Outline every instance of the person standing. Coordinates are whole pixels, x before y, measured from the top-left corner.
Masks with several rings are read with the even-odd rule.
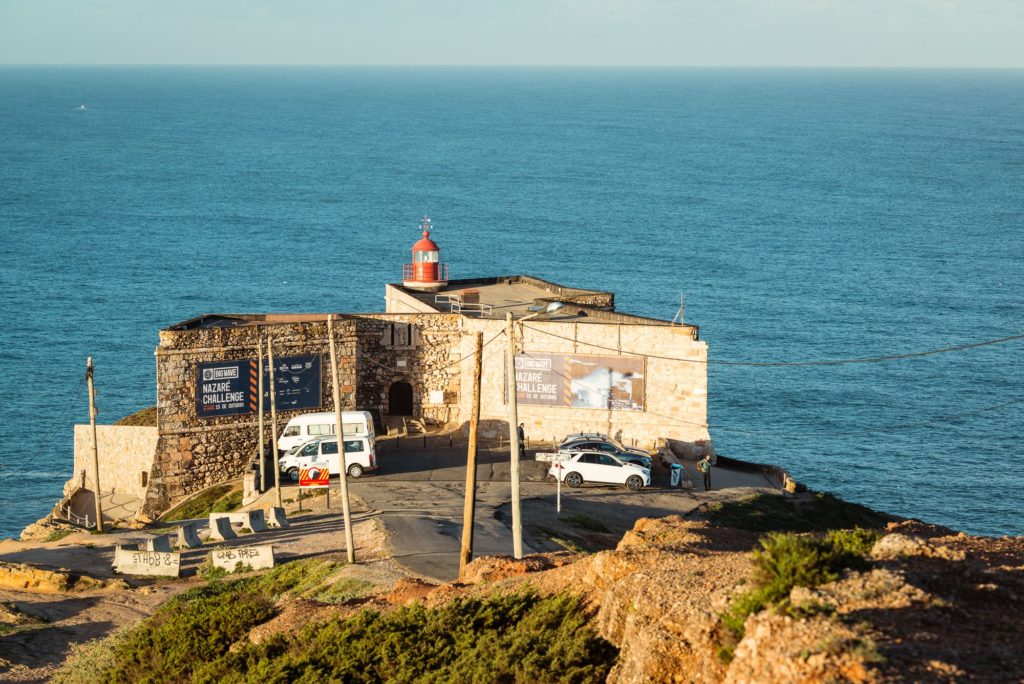
[[[517,428],[518,437],[519,445],[519,453],[520,459],[525,458],[525,423],[520,423]]]
[[[711,490],[711,465],[710,456],[706,454],[698,463],[697,466],[698,470],[702,473],[705,491]]]

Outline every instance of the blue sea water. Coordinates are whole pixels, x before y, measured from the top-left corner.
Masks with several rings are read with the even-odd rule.
[[[12,535],[49,510],[72,471],[72,424],[88,421],[83,375],[86,356],[95,357],[101,423],[155,403],[154,351],[159,328],[204,312],[382,311],[384,283],[397,280],[423,213],[430,213],[453,278],[523,272],[566,284],[613,290],[620,310],[671,319],[683,292],[687,321],[699,325],[713,360],[792,361],[898,354],[1024,333],[1024,71],[309,68],[1,68],[0,89],[0,536]],[[873,364],[765,367],[713,365],[709,368],[709,423],[720,453],[786,466],[801,482],[880,509],[983,534],[1023,534],[1024,340],[956,352]]]

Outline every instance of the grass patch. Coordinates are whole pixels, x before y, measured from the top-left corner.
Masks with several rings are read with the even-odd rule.
[[[718,632],[719,657],[725,661],[731,660],[733,650],[743,636],[747,617],[772,606],[789,610],[788,600],[791,590],[797,586],[812,588],[838,579],[843,569],[865,569],[870,565],[866,554],[881,535],[876,531],[856,528],[851,530],[832,530],[822,537],[799,536],[792,533],[771,532],[759,540],[761,548],[753,553],[754,573],[753,587],[735,597],[719,617],[721,628]],[[796,618],[808,611],[790,611]]]
[[[433,609],[418,603],[389,612],[364,611],[352,617],[310,626],[294,637],[279,635],[258,645],[246,644],[197,669],[193,682],[284,682],[288,681],[403,682],[604,682],[618,651],[589,627],[579,598],[566,596],[543,597],[526,593],[483,598],[459,599]]]
[[[156,406],[150,406],[142,409],[119,420],[113,424],[120,426],[140,426],[157,427],[157,410]]]
[[[759,532],[785,531],[794,532],[810,532],[859,527],[864,528],[881,528],[894,518],[857,504],[846,502],[829,493],[814,492],[808,499],[790,499],[779,495],[759,494],[740,501],[717,503],[709,507],[708,518],[713,524]]]
[[[53,542],[58,541],[66,537],[72,533],[72,530],[66,529],[60,529],[53,531],[44,538],[43,542]]]
[[[599,520],[591,516],[580,513],[574,513],[561,517],[563,521],[575,527],[598,533],[610,533],[612,530]]]
[[[228,512],[236,509],[241,506],[242,493],[241,489],[236,489],[237,485],[231,484],[221,484],[207,489],[195,497],[176,506],[162,515],[159,520],[185,520],[205,517],[214,512]]]
[[[317,589],[307,597],[320,603],[342,604],[351,600],[364,597],[374,589],[375,585],[368,581],[349,578],[341,578],[324,589]]]
[[[586,553],[592,550],[585,548],[582,545],[571,539],[566,538],[559,533],[544,527],[537,525],[529,525],[528,528],[529,533],[538,538],[549,541],[559,547],[569,551]]]
[[[237,510],[242,507],[243,494],[243,490],[239,489],[230,492],[215,501],[212,506],[210,512],[214,513],[231,512]]]

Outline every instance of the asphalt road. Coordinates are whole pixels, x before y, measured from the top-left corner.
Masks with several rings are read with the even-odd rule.
[[[392,440],[378,442],[379,471],[349,482],[352,492],[366,502],[372,512],[381,518],[388,532],[394,558],[409,570],[435,581],[451,581],[457,578],[464,499],[466,446],[418,449],[415,440],[404,440],[398,449]],[[717,489],[712,492],[684,492],[655,486],[640,492],[631,492],[622,487],[592,485],[573,490],[563,487],[563,508],[584,501],[609,507],[609,514],[639,517],[687,513],[706,501],[745,496],[758,489],[769,489],[769,483],[762,476],[716,470]],[[474,555],[511,555],[513,550],[511,529],[499,520],[499,511],[507,508],[511,498],[509,453],[507,449],[483,449],[478,453],[477,492],[474,532]],[[532,460],[533,452],[528,452],[527,459],[521,462],[521,491],[525,506],[545,506],[554,514],[555,484],[546,478],[548,464]],[[524,553],[537,552],[524,540]]]

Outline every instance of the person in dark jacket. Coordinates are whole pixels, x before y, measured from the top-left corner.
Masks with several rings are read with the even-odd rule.
[[[705,455],[697,464],[697,468],[703,475],[704,488],[706,491],[711,489],[711,463],[709,455]]]
[[[517,428],[518,437],[519,445],[519,455],[521,459],[525,457],[525,443],[526,439],[525,434],[525,423],[520,423]]]

